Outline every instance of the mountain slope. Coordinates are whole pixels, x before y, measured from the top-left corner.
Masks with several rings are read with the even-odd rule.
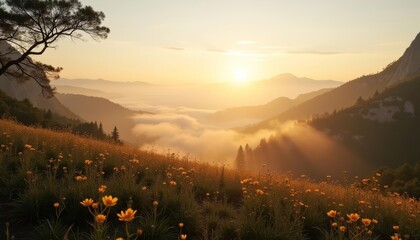
[[[8,75],[0,75],[0,89],[4,92],[9,96],[18,100],[22,100],[27,99],[34,105],[32,106],[42,109],[47,109],[53,112],[68,118],[75,119],[80,119],[80,117],[75,114],[68,109],[64,106],[53,96],[48,98],[42,94],[42,89],[35,81],[31,80],[24,80]],[[8,56],[13,59],[21,55],[15,50],[5,41],[0,41],[0,52],[8,52]],[[39,81],[44,82],[50,81],[46,78],[43,79],[38,79]],[[39,76],[45,76],[45,74],[36,74]]]
[[[300,95],[294,99],[292,99],[285,97],[279,97],[268,103],[263,105],[253,106],[247,106],[231,108],[215,112],[208,117],[210,121],[222,122],[237,121],[241,119],[249,119],[262,120],[268,118],[273,117],[290,108],[321,94],[326,93],[332,89],[322,89],[320,90]]]
[[[296,119],[303,119],[313,115],[326,113],[352,106],[359,97],[366,99],[372,96],[377,91],[382,91],[387,88],[407,80],[419,74],[420,74],[420,34],[418,34],[414,40],[401,57],[396,61],[387,66],[384,70],[376,74],[364,76],[344,84],[331,91],[316,97],[299,105],[292,109],[288,110],[274,118],[246,128],[247,131],[255,131],[262,128],[272,128],[273,121],[280,122]]]
[[[56,94],[56,96],[60,102],[74,112],[88,121],[94,121],[103,123],[104,132],[110,133],[115,126],[118,128],[121,139],[135,144],[135,137],[131,131],[135,124],[131,118],[137,114],[144,113],[146,112],[135,112],[123,107],[120,105],[103,98],[72,94]]]
[[[258,145],[252,148],[247,145],[243,154],[247,167],[251,169],[261,169],[262,163],[267,164],[272,171],[291,171],[297,174],[304,174],[317,178],[329,175],[341,174],[341,170],[345,170],[350,175],[366,176],[379,168],[384,166],[397,167],[405,163],[415,165],[420,157],[420,109],[420,76],[409,81],[401,83],[365,101],[360,101],[350,108],[312,119],[309,124],[303,123],[292,124],[269,139],[262,139]]]

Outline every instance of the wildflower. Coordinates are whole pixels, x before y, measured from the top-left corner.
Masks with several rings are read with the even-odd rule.
[[[374,224],[378,224],[378,220],[374,219],[372,219],[372,223]]]
[[[130,208],[128,208],[125,212],[123,211],[122,210],[120,214],[117,214],[117,217],[118,215],[120,221],[122,221],[129,222],[133,220],[135,215],[137,211],[137,210],[132,211],[134,210]]]
[[[147,187],[143,186],[145,187],[142,187],[142,190],[145,191],[147,190]]]
[[[360,218],[359,214],[355,213],[350,213],[352,214],[347,214],[347,216],[351,222],[355,222]]]
[[[102,197],[102,201],[105,206],[108,207],[115,206],[118,200],[119,199],[115,197],[115,198],[111,195],[106,196]]]
[[[398,231],[399,230],[399,226],[398,225],[394,225],[392,228],[394,229],[392,230]]]
[[[85,207],[88,207],[92,205],[94,201],[93,199],[89,198],[89,199],[87,198],[81,202],[79,203]]]
[[[362,222],[366,227],[370,225],[372,221],[371,219],[364,218],[363,217]]]
[[[372,235],[373,233],[370,229],[367,233],[368,235]]]
[[[97,209],[99,206],[99,204],[97,203],[92,203],[92,205],[91,205],[93,209]]]
[[[264,191],[260,189],[257,189],[256,192],[257,195],[264,195]]]
[[[106,191],[107,187],[106,185],[102,185],[98,188],[98,192],[100,193],[104,193]]]
[[[106,216],[102,214],[98,214],[95,218],[96,222],[101,223],[102,223],[106,220]]]
[[[185,223],[179,223],[179,227],[182,228],[183,228],[184,224]]]
[[[334,210],[329,210],[331,211],[327,212],[327,215],[332,218],[334,218],[336,216],[337,212]]]
[[[382,175],[380,173],[376,173],[376,176],[379,177]]]
[[[335,228],[336,226],[337,228],[337,224],[338,223],[334,222],[330,225]]]
[[[78,181],[84,181],[88,179],[86,178],[88,177],[79,175],[75,177],[75,180]]]
[[[341,232],[345,232],[346,231],[346,227],[344,226],[340,226],[339,229]]]
[[[176,186],[178,184],[174,181],[170,181],[170,185],[172,186]]]
[[[56,208],[58,208],[60,204],[57,202],[56,202],[52,205]]]
[[[90,160],[86,160],[85,159],[84,164],[87,166],[91,165],[93,161]]]
[[[137,229],[136,233],[139,237],[140,236],[143,234],[143,230],[141,229]]]
[[[153,201],[153,206],[157,207],[159,205],[158,201],[154,200],[156,201]]]
[[[117,237],[119,238],[116,238],[116,240],[125,240],[125,239],[121,237]]]
[[[181,234],[181,240],[186,240],[187,238],[187,234]]]
[[[399,239],[398,235],[393,235],[395,236],[391,236],[391,240],[399,240]]]

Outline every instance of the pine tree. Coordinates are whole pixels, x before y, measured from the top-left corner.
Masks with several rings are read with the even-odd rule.
[[[237,169],[242,170],[245,168],[245,155],[242,145],[241,145],[238,150],[236,158],[236,165]]]
[[[114,128],[111,134],[111,138],[115,143],[119,143],[121,142],[119,138],[119,134],[118,130],[116,126],[114,126]]]

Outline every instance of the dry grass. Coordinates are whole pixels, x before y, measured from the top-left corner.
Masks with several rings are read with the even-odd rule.
[[[143,151],[127,146],[120,146],[79,137],[69,134],[21,126],[9,121],[0,120],[0,204],[2,232],[0,239],[58,239],[115,239],[119,237],[126,239],[338,239],[389,239],[396,234],[403,239],[420,239],[420,204],[418,200],[386,192],[377,182],[379,176],[364,182],[357,180],[343,186],[328,178],[322,183],[313,182],[305,177],[294,179],[286,175],[275,175],[265,172],[251,174],[200,163],[171,154],[165,156]],[[103,201],[103,197],[111,195],[119,200],[112,206]],[[350,213],[356,213],[361,217],[356,221],[348,222]],[[84,199],[91,199],[96,204],[80,204]],[[326,215],[330,210],[338,211],[334,218]],[[361,219],[377,220],[367,225]]]

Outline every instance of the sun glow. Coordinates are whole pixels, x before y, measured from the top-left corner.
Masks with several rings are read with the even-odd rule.
[[[248,73],[245,69],[239,68],[234,70],[234,79],[235,83],[240,83],[240,84],[248,82],[249,78],[248,80]]]

